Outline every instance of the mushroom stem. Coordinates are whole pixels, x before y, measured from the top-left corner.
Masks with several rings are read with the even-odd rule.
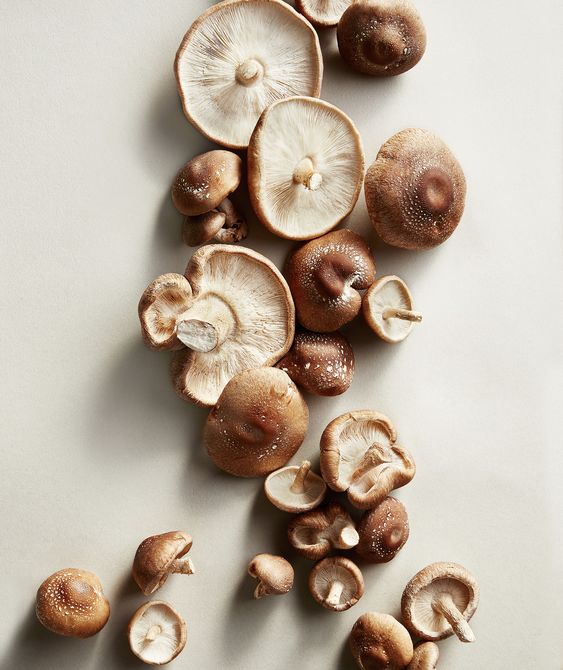
[[[297,184],[301,184],[310,190],[317,190],[321,185],[323,180],[321,174],[315,171],[313,161],[308,157],[304,157],[297,165],[293,173],[293,181]]]
[[[311,463],[305,460],[301,464],[296,474],[294,481],[289,489],[293,493],[303,493],[305,490],[305,482],[311,468]]]
[[[342,594],[344,588],[344,584],[337,580],[331,583],[329,592],[325,600],[330,605],[338,605],[340,602],[340,598]]]
[[[384,447],[378,443],[374,443],[365,453],[360,463],[353,473],[350,480],[355,481],[361,478],[364,474],[374,467],[382,463],[389,461]]]
[[[236,81],[243,86],[250,86],[252,85],[262,78],[264,72],[264,68],[260,62],[254,59],[250,58],[238,65],[235,74]]]
[[[422,313],[411,310],[394,307],[386,307],[383,311],[382,315],[385,320],[392,318],[397,318],[408,321],[415,322],[422,322]]]
[[[451,596],[443,592],[439,597],[435,598],[432,604],[433,609],[443,615],[451,626],[457,637],[463,642],[469,643],[475,641],[475,636],[467,621],[457,607]]]
[[[254,591],[254,597],[255,599],[259,599],[270,594],[270,592],[267,587],[263,581],[259,581],[259,582]]]
[[[191,319],[177,322],[177,337],[184,345],[194,351],[206,353],[215,349],[223,340],[220,341],[220,334],[213,324],[208,322],[196,319]]]
[[[189,557],[185,559],[176,559],[172,562],[171,567],[171,572],[181,574],[195,574],[195,568],[193,562]]]
[[[351,526],[345,526],[341,531],[337,538],[335,539],[334,544],[335,547],[341,549],[349,549],[355,547],[359,542],[359,535],[355,528]]]
[[[157,624],[155,624],[150,627],[145,636],[145,640],[149,642],[153,641],[161,634],[162,630],[161,626]]]

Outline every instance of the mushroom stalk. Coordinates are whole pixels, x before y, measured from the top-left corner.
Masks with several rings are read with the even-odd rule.
[[[195,568],[191,558],[185,559],[176,559],[172,562],[171,567],[171,572],[179,574],[195,574]]]
[[[235,323],[233,315],[230,309],[224,302],[212,299],[208,301],[201,301],[205,304],[200,305],[196,302],[194,306],[186,311],[179,317],[176,325],[177,337],[186,347],[196,352],[207,353],[212,351],[219,347],[226,341],[233,331]]]
[[[145,636],[145,640],[149,642],[153,641],[161,634],[162,630],[161,626],[156,624],[150,627]]]
[[[291,492],[296,493],[302,493],[306,490],[305,486],[305,482],[311,468],[311,463],[308,461],[303,461],[297,472],[293,483],[290,488]]]
[[[332,583],[329,592],[326,598],[326,602],[331,605],[338,605],[344,588],[344,584],[337,580]]]
[[[383,319],[397,318],[408,321],[415,322],[422,322],[422,313],[411,310],[393,307],[386,307],[382,313]]]
[[[255,599],[259,599],[270,594],[270,592],[264,582],[260,581],[259,582],[254,591],[254,597]]]
[[[310,190],[316,190],[321,186],[323,179],[321,174],[315,171],[313,161],[308,157],[304,157],[297,165],[293,173],[293,181],[297,184],[301,184]]]
[[[335,539],[334,544],[335,547],[341,549],[350,549],[358,545],[359,541],[359,535],[355,528],[349,526],[345,526],[341,531],[337,538]]]
[[[374,443],[365,453],[360,463],[353,473],[350,481],[355,481],[363,476],[363,475],[374,467],[378,465],[389,461],[384,447],[378,443]]]
[[[445,593],[434,599],[432,606],[435,611],[443,615],[451,626],[457,637],[463,642],[470,643],[475,641],[475,636],[467,621],[457,607],[451,596]]]

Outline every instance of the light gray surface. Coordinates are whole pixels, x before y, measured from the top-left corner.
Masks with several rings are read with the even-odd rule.
[[[197,577],[173,577],[159,594],[186,615],[189,645],[172,667],[206,669],[353,668],[344,642],[355,618],[368,609],[397,613],[403,584],[422,566],[434,560],[457,560],[474,571],[482,587],[482,602],[473,621],[478,643],[465,646],[451,639],[441,644],[444,669],[562,668],[562,551],[557,509],[561,510],[562,239],[561,84],[560,53],[561,3],[554,1],[500,3],[422,0],[418,3],[429,33],[428,53],[412,72],[384,82],[354,76],[340,63],[330,33],[322,34],[326,69],[322,96],[349,112],[361,131],[369,163],[386,137],[412,124],[437,131],[456,152],[468,178],[468,204],[461,227],[442,248],[419,254],[384,248],[370,232],[362,198],[348,225],[369,235],[380,273],[397,273],[408,282],[425,320],[404,344],[394,347],[377,342],[360,320],[347,330],[357,355],[358,371],[350,392],[336,399],[310,399],[311,429],[299,455],[317,458],[319,434],[329,420],[344,411],[369,405],[395,420],[401,443],[411,449],[419,465],[416,480],[397,494],[411,513],[411,538],[395,562],[365,569],[366,595],[354,609],[339,615],[322,610],[307,596],[307,561],[296,561],[296,589],[286,597],[253,602],[244,566],[254,552],[287,550],[284,533],[288,517],[265,502],[258,481],[241,481],[215,472],[202,451],[200,432],[206,413],[175,398],[168,381],[168,357],[142,347],[135,307],[145,285],[158,273],[183,270],[189,252],[179,241],[180,219],[169,202],[168,187],[179,165],[208,146],[182,116],[172,74],[173,55],[188,25],[208,3],[202,1],[1,3],[0,14],[3,80],[1,108],[2,428],[1,503],[2,627],[0,661],[1,670],[113,670],[140,666],[128,652],[123,630],[130,613],[144,600],[129,581],[129,568],[136,545],[146,535],[182,527],[193,534]],[[112,618],[103,633],[87,641],[66,640],[43,631],[33,618],[35,588],[51,571],[74,565],[99,573],[112,604]],[[249,245],[281,262],[289,246],[252,222]]]

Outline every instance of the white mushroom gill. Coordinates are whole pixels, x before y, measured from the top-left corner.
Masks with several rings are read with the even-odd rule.
[[[303,8],[304,12],[312,21],[325,25],[336,25],[344,12],[350,5],[353,0],[300,0],[300,3]]]
[[[412,311],[412,305],[410,297],[407,293],[403,284],[390,277],[387,281],[382,281],[379,287],[370,292],[367,298],[372,317],[389,339],[396,341],[402,340],[409,334],[413,327],[413,323],[421,320],[422,316],[417,312]]]
[[[130,633],[130,642],[133,651],[146,662],[154,664],[165,663],[175,655],[180,640],[182,636],[177,616],[165,605],[156,604],[147,608],[135,623]]]
[[[317,588],[322,598],[328,603],[332,605],[336,605],[347,602],[357,595],[357,583],[355,578],[350,571],[339,565],[329,565],[331,566],[317,572],[316,581]]]
[[[379,458],[380,463],[384,465],[388,462],[400,460],[392,453],[390,436],[382,423],[374,421],[356,421],[346,423],[339,436],[340,449],[339,480],[348,487],[354,482],[353,477],[356,472],[356,482],[362,477],[358,473],[358,469],[365,461],[366,453],[375,445],[384,458]],[[373,449],[370,453],[377,456]]]
[[[443,597],[447,603],[452,602],[462,616],[470,601],[470,595],[466,586],[457,579],[443,578],[434,581],[419,591],[413,604],[413,623],[421,629],[437,632],[442,632],[450,628],[450,624],[441,607],[436,605]]]

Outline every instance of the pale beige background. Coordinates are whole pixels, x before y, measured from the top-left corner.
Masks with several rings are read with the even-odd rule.
[[[561,507],[562,220],[560,1],[509,2],[419,0],[429,35],[428,52],[417,69],[392,81],[376,81],[351,74],[338,59],[331,33],[322,34],[326,66],[323,95],[351,115],[361,131],[370,163],[385,138],[411,124],[437,131],[453,148],[467,172],[469,195],[462,226],[445,246],[423,254],[384,248],[370,231],[362,199],[348,225],[369,235],[380,273],[397,273],[408,281],[425,320],[408,341],[394,348],[375,340],[360,319],[346,330],[357,354],[358,371],[350,392],[336,399],[310,399],[311,428],[299,456],[317,457],[319,435],[328,421],[343,411],[367,406],[383,411],[396,422],[401,442],[413,451],[419,470],[414,482],[397,494],[409,509],[413,534],[394,563],[366,568],[367,594],[356,607],[340,616],[320,609],[306,594],[307,561],[296,560],[297,586],[288,597],[253,602],[244,565],[256,551],[288,551],[283,534],[288,517],[264,502],[259,481],[240,481],[213,470],[201,448],[200,431],[206,412],[177,400],[169,386],[166,354],[153,353],[142,346],[136,316],[137,297],[157,273],[183,270],[190,251],[179,242],[180,219],[169,202],[168,189],[175,171],[189,157],[211,146],[192,129],[181,113],[172,73],[174,52],[189,24],[209,3],[203,1],[83,2],[1,2],[2,96],[0,109],[2,277],[1,366],[2,399],[0,667],[4,670],[113,670],[140,667],[128,651],[123,632],[127,618],[143,600],[128,578],[135,546],[146,535],[180,527],[193,533],[197,577],[173,577],[158,595],[173,602],[187,618],[190,642],[173,667],[205,669],[352,669],[344,641],[355,618],[368,609],[397,613],[402,587],[415,571],[432,560],[459,560],[478,575],[483,601],[473,621],[478,643],[464,646],[452,639],[441,644],[443,669],[562,669]],[[65,566],[79,566],[98,572],[114,608],[109,624],[99,636],[86,641],[63,640],[42,630],[33,619],[34,591],[45,576]],[[252,222],[248,244],[281,263],[289,246]]]

